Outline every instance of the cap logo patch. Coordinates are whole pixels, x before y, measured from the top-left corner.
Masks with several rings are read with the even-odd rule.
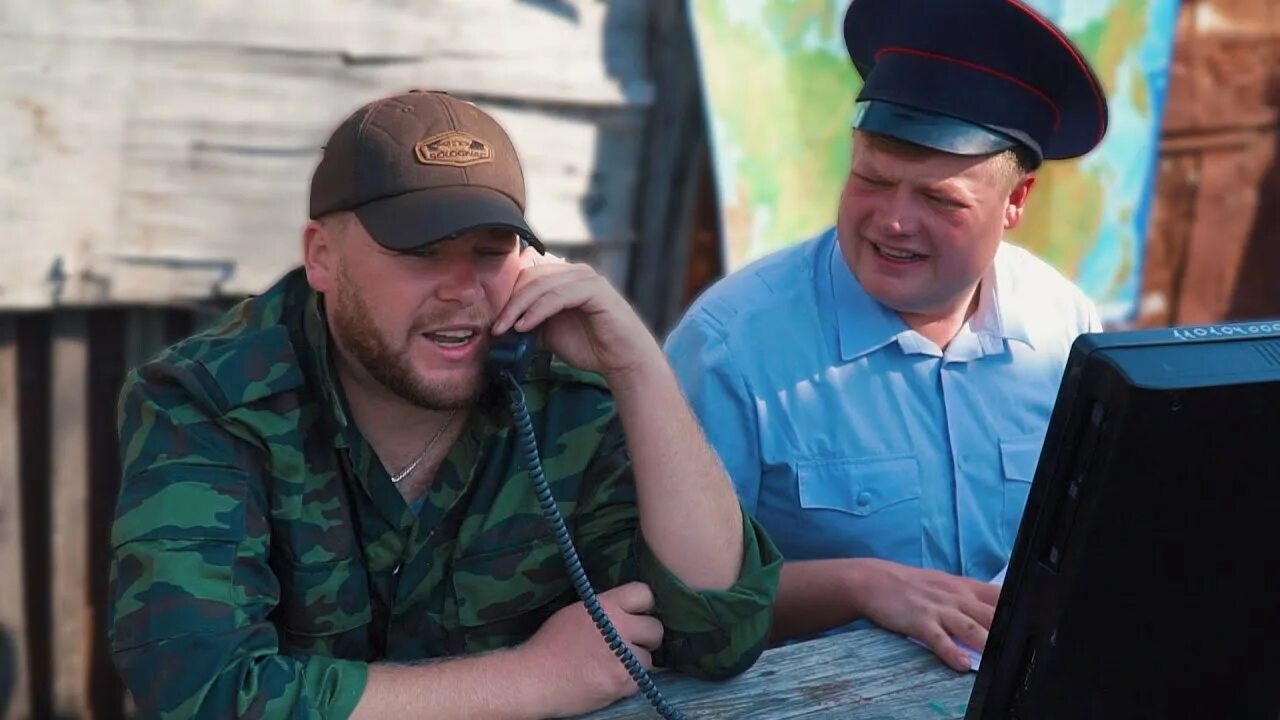
[[[493,152],[490,146],[482,140],[464,132],[454,130],[434,135],[419,141],[414,147],[415,155],[420,163],[428,165],[443,165],[457,167],[464,167],[493,161]]]

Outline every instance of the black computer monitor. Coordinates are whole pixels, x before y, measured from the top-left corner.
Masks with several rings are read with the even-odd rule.
[[[965,720],[1190,718],[1275,719],[1280,715],[1280,321],[1086,335],[1077,340],[1070,353]]]

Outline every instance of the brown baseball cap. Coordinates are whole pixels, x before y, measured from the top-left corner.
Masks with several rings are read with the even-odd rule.
[[[352,211],[376,242],[391,250],[409,250],[484,228],[507,228],[517,233],[540,252],[546,252],[524,219],[525,190],[521,165],[508,135],[494,119],[474,105],[442,92],[413,91],[367,103],[347,118],[332,134],[312,178],[309,213],[312,220],[336,211]]]

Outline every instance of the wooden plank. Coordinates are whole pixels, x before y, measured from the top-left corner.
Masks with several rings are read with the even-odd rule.
[[[1259,133],[1254,142],[1241,150],[1205,152],[1203,157],[1194,217],[1177,304],[1176,322],[1180,324],[1200,324],[1220,322],[1227,317],[1234,297],[1246,248],[1258,217],[1260,205],[1275,202],[1259,193],[1261,182],[1275,157],[1276,139],[1274,133]],[[1269,282],[1274,287],[1274,275]]]
[[[1273,147],[1273,156],[1269,170],[1258,186],[1259,208],[1247,244],[1234,296],[1228,313],[1231,318],[1280,318],[1280,200],[1280,128],[1276,128],[1277,143]],[[1277,70],[1277,83],[1280,88],[1280,70]]]
[[[20,38],[0,45],[0,169],[0,234],[41,239],[15,248],[19,255],[0,269],[0,307],[40,307],[56,303],[153,302],[257,292],[297,263],[309,180],[326,135],[343,116],[368,99],[406,86],[385,76],[328,78],[317,55],[228,57],[225,47],[138,46],[93,39],[79,40],[74,53],[47,39]],[[558,245],[630,242],[644,118],[643,108],[583,109],[479,98],[477,102],[507,127],[525,164],[530,222],[545,240]],[[110,96],[105,102],[83,103],[78,99],[100,93]]]
[[[51,695],[53,669],[51,587],[52,560],[51,533],[50,405],[51,393],[51,313],[25,313],[15,316],[18,359],[19,394],[18,401],[21,479],[23,509],[23,538],[25,569],[25,589],[29,643],[28,651],[31,688],[32,718],[54,717]]]
[[[129,71],[125,65],[119,72],[100,63],[102,57],[91,48],[48,43],[12,42],[0,36],[0,155],[0,236],[15,239],[0,272],[0,302],[6,307],[39,307],[67,301],[77,294],[84,248],[112,247],[116,242],[119,189],[122,181],[123,144]]]
[[[1196,47],[1193,41],[1196,30],[1196,3],[1184,2],[1179,4],[1175,32],[1175,39],[1170,60],[1168,83],[1162,122],[1162,132],[1166,133],[1193,130],[1198,127],[1200,120],[1196,97]]]
[[[682,284],[679,302],[675,307],[682,312],[707,288],[724,275],[724,249],[720,231],[719,208],[708,158],[698,186],[694,203],[693,235],[689,242],[689,258]],[[673,325],[681,316],[673,313]]]
[[[134,146],[120,214],[120,241],[114,253],[92,255],[87,262],[93,278],[106,278],[112,300],[146,302],[169,298],[257,292],[299,262],[301,225],[306,221],[306,188],[318,154],[279,155],[228,150],[226,146],[183,146],[180,139],[166,147],[161,137],[198,137],[198,130],[158,126]],[[636,166],[639,161],[641,116],[631,113],[605,115],[480,103],[509,129],[526,169],[529,223],[547,242],[558,245],[628,242],[635,199]],[[326,128],[298,129],[298,137],[311,135],[315,149],[322,144]]]
[[[706,719],[769,718],[773,720],[821,717],[844,718],[893,718],[897,720],[962,720],[975,677],[971,674],[958,674],[944,667],[929,651],[895,634],[871,628],[768,650],[753,667],[729,681],[711,682],[669,673],[658,673],[654,680],[667,700],[687,716]],[[608,708],[582,717],[592,720],[647,720],[655,716],[644,698],[639,694]]]
[[[161,308],[144,308],[129,309],[125,317],[123,358],[124,366],[126,372],[137,367],[149,359],[168,345],[166,334],[167,311]]]
[[[427,83],[434,89],[546,102],[612,106],[648,103],[650,93],[643,40],[648,0],[415,0],[394,3],[311,0],[306,3],[264,3],[257,0],[226,0],[194,6],[162,0],[44,0],[6,4],[0,11],[0,26],[10,38],[34,38],[66,46],[89,44],[145,49],[154,53],[174,52],[192,66],[200,62],[191,51],[238,54],[243,62],[305,63],[333,84],[379,80],[397,85]],[[206,68],[216,73],[222,62]],[[313,112],[306,103],[301,112]]]
[[[649,42],[664,52],[655,53],[654,77],[656,100],[648,119],[643,157],[638,235],[630,288],[639,312],[660,336],[673,326],[683,308],[683,279],[689,260],[689,245],[694,231],[692,219],[696,191],[706,160],[706,135],[697,75],[689,70],[697,65],[687,10],[680,0],[654,0],[654,28]]]
[[[23,545],[23,513],[20,480],[19,403],[19,383],[15,319],[11,316],[0,316],[0,578],[5,578],[0,583],[0,717],[26,718],[32,715],[32,708],[28,648],[28,628],[25,607],[25,569]]]
[[[88,538],[89,513],[87,412],[88,340],[84,313],[62,310],[54,316],[51,341],[52,369],[50,420],[52,504],[52,608],[53,666],[52,689],[54,713],[59,716],[88,717],[88,648],[90,644],[91,615],[87,589],[89,547]]]
[[[1275,69],[1280,62],[1280,5],[1271,0],[1202,0],[1180,4],[1164,124],[1166,131],[1182,132],[1192,130],[1239,128],[1257,128],[1274,124],[1280,117],[1280,110],[1274,96]]]
[[[1199,185],[1200,153],[1179,153],[1161,157],[1157,166],[1156,186],[1159,190],[1154,199],[1145,242],[1140,300],[1136,324],[1145,327],[1166,327],[1176,315],[1180,283],[1184,272],[1188,245],[1192,229]]]
[[[87,313],[88,379],[85,421],[87,427],[88,539],[86,583],[91,625],[86,651],[88,659],[88,691],[92,717],[101,719],[121,717],[124,706],[123,687],[113,661],[107,639],[109,576],[111,553],[110,535],[120,483],[119,449],[117,439],[117,398],[125,375],[126,309],[94,309]]]
[[[1280,98],[1274,91],[1280,81],[1280,5],[1271,0],[1206,0],[1181,5],[1160,150],[1163,163],[1173,163],[1178,169],[1161,173],[1156,185],[1151,235],[1148,243],[1140,324],[1200,323],[1280,315],[1280,293],[1275,292],[1275,274],[1280,262],[1274,240],[1280,228],[1274,197],[1280,184],[1276,152],[1277,126],[1280,121]]]
[[[230,145],[183,146],[180,138],[199,136],[198,129],[158,125],[134,146],[121,212],[121,241],[114,254],[93,256],[89,262],[93,277],[108,278],[114,300],[147,302],[169,298],[257,292],[299,262],[300,228],[305,221],[307,184],[318,155],[257,153],[229,150]],[[510,132],[524,163],[528,188],[528,218],[535,232],[554,245],[629,242],[635,195],[635,169],[640,157],[640,115],[633,113],[607,114],[548,110],[481,102]],[[297,137],[311,136],[315,149],[322,144],[327,127],[297,128]],[[166,133],[177,142],[162,146]]]
[[[1258,136],[1258,130],[1231,128],[1226,130],[1196,131],[1192,133],[1166,134],[1159,143],[1159,152],[1161,157],[1169,157],[1190,154],[1198,154],[1208,151],[1228,151],[1245,149],[1256,143]]]
[[[1274,96],[1275,69],[1280,62],[1280,30],[1273,37],[1240,36],[1232,34],[1200,33],[1193,39],[1196,62],[1193,72],[1199,127],[1203,129],[1226,128],[1259,128],[1273,126],[1280,120],[1280,107]]]

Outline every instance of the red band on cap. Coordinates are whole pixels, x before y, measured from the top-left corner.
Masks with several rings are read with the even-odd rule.
[[[1090,80],[1089,84],[1090,90],[1093,95],[1098,113],[1099,123],[1098,132],[1094,142],[1095,145],[1101,141],[1105,133],[1105,127],[1102,119],[1106,115],[1104,103],[1093,80],[1093,75],[1084,60],[1069,41],[1062,34],[1059,30],[1045,20],[1037,13],[1029,9],[1019,0],[1005,0],[1009,3],[1029,16],[1046,30],[1053,37],[1066,48],[1086,78]]]
[[[884,54],[902,54],[918,56],[949,63],[987,74],[1008,82],[1030,93],[1045,103],[1051,111],[1053,116],[1053,130],[1057,131],[1060,121],[1060,112],[1056,104],[1043,92],[1022,80],[991,68],[961,59],[935,53],[904,47],[891,46],[883,48],[876,52],[875,57],[877,62]]]

